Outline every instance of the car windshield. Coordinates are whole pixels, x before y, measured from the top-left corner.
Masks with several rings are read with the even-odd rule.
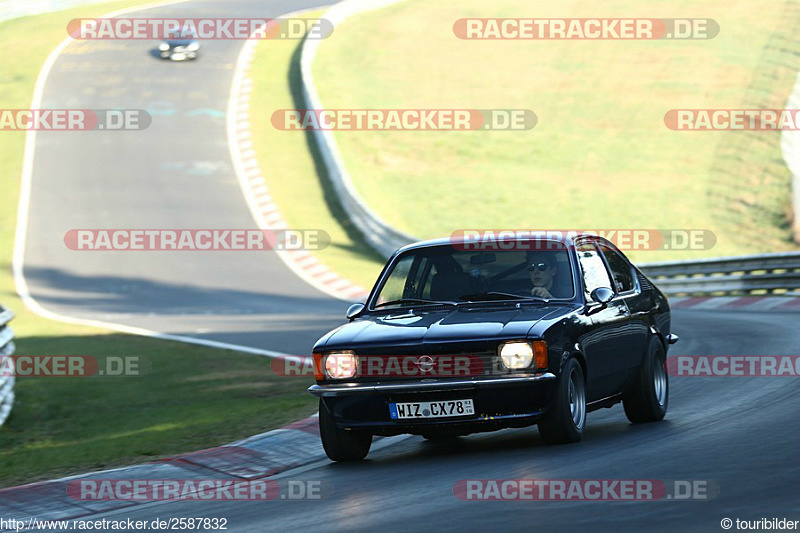
[[[575,293],[571,265],[566,247],[557,241],[547,241],[547,246],[538,245],[535,250],[528,250],[523,244],[516,249],[496,250],[466,250],[456,245],[432,246],[409,250],[395,259],[371,305],[372,309],[386,309],[447,303],[452,304],[485,301],[507,301],[565,299],[572,299]]]

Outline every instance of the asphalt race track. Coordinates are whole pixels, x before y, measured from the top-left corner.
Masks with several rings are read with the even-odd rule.
[[[32,196],[24,272],[34,299],[57,313],[292,353],[307,353],[319,334],[341,323],[346,303],[330,298],[296,277],[274,254],[251,252],[73,252],[64,247],[63,236],[70,229],[107,228],[255,228],[235,177],[227,145],[224,117],[234,65],[242,41],[205,42],[199,62],[180,64],[159,61],[151,55],[151,41],[74,42],[57,61],[44,92],[43,108],[147,108],[154,122],[145,132],[40,132],[37,137]],[[92,518],[166,519],[170,517],[226,517],[230,531],[305,530],[464,530],[518,527],[528,530],[601,531],[719,531],[721,519],[796,518],[800,508],[800,418],[797,413],[800,381],[790,378],[671,378],[668,419],[660,423],[632,426],[619,406],[589,414],[584,443],[557,447],[544,446],[534,428],[471,436],[434,444],[414,436],[375,452],[360,464],[332,464],[326,461],[280,477],[285,479],[322,480],[334,487],[329,497],[318,501],[224,502],[160,502],[124,509]],[[710,501],[596,502],[469,502],[456,499],[452,489],[457,480],[489,478],[709,480],[719,486],[720,494]],[[797,313],[674,311],[674,331],[682,337],[670,354],[795,355],[800,347]],[[152,16],[271,17],[315,5],[315,1],[193,1],[150,10]]]
[[[275,253],[269,251],[163,252],[101,252],[71,251],[65,246],[64,237],[70,229],[257,229],[235,175],[226,136],[225,117],[236,59],[243,41],[217,40],[204,42],[198,61],[173,63],[152,56],[157,41],[73,41],[57,59],[44,90],[41,108],[145,109],[154,117],[150,127],[142,131],[38,132],[36,146],[24,272],[32,296],[46,309],[69,316],[123,324],[172,334],[197,337],[292,354],[308,354],[315,339],[342,322],[348,303],[331,298],[294,275]],[[136,12],[129,16],[176,17],[271,17],[327,3],[323,1],[200,0]]]
[[[757,520],[761,518],[796,518],[800,508],[800,419],[797,415],[798,378],[740,377],[671,377],[669,410],[665,421],[635,426],[628,423],[620,406],[590,413],[582,443],[556,447],[544,446],[535,428],[474,435],[448,443],[432,443],[414,436],[372,454],[361,464],[333,464],[323,460],[313,469],[288,474],[287,479],[318,480],[329,483],[331,495],[324,500],[248,502],[158,502],[102,515],[110,519],[145,519],[194,516],[226,517],[232,531],[297,530],[437,530],[490,530],[499,526],[537,531],[719,531],[722,518]],[[651,501],[499,502],[461,501],[453,495],[453,485],[461,479],[512,479],[618,479],[709,480],[719,487],[719,496],[707,501]],[[785,355],[796,353],[800,342],[797,314],[683,311],[674,313],[674,329],[683,339],[671,349],[673,355]]]

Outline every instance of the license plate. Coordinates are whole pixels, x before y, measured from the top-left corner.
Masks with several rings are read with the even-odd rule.
[[[472,398],[462,400],[451,400],[428,402],[394,403],[389,404],[390,417],[393,419],[421,419],[454,417],[474,415],[474,407]]]

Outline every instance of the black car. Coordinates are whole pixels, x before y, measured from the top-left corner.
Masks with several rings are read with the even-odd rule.
[[[479,244],[443,239],[418,243],[401,248],[388,261],[364,305],[355,303],[346,313],[350,322],[324,335],[314,346],[316,382],[308,391],[319,398],[319,421],[322,443],[330,460],[362,460],[368,453],[374,435],[418,434],[430,440],[537,423],[542,438],[550,444],[581,441],[587,412],[621,403],[630,422],[658,421],[665,417],[668,401],[668,378],[665,369],[667,347],[679,339],[670,330],[670,310],[666,296],[607,239],[580,233],[569,238],[484,241]]]

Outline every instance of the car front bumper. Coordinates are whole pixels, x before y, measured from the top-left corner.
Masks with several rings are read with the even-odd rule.
[[[178,61],[196,59],[198,55],[199,51],[197,50],[179,50],[172,49],[164,51],[160,51],[161,58],[165,59],[169,59],[173,61]]]
[[[521,374],[510,376],[463,379],[437,379],[372,383],[343,383],[315,385],[308,389],[311,394],[321,398],[321,406],[331,414],[340,429],[362,431],[378,435],[451,433],[460,434],[495,430],[510,427],[524,427],[535,423],[545,411],[552,396],[556,381],[555,374],[545,372],[537,374]],[[476,415],[443,418],[391,419],[389,412],[389,402],[423,402],[452,400],[472,398]]]

